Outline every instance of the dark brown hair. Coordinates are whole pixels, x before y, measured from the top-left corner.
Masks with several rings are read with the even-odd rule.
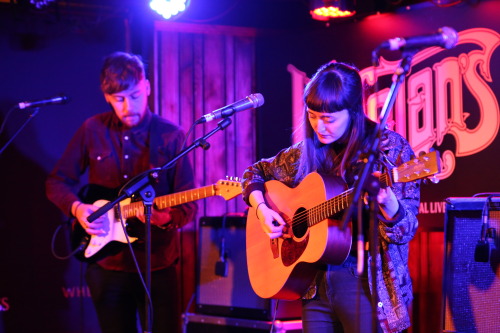
[[[343,177],[345,179],[346,171],[356,163],[358,152],[365,143],[368,135],[367,131],[372,131],[375,126],[365,115],[363,107],[363,90],[361,78],[358,70],[354,67],[345,63],[331,62],[320,67],[305,88],[303,98],[305,106],[303,123],[304,139],[301,157],[298,161],[298,172],[296,177],[297,181],[309,173],[314,171]],[[323,113],[332,113],[347,110],[349,114],[349,125],[341,138],[333,143],[325,145],[319,141],[308,119],[308,109]]]
[[[104,60],[103,66],[101,70],[100,77],[101,90],[107,94],[112,94],[126,90],[136,85],[141,80],[145,78],[145,66],[140,56],[123,52],[115,52],[106,57]]]

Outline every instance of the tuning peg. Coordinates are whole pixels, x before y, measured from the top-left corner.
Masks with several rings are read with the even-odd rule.
[[[430,176],[423,179],[423,183],[425,184],[429,184],[427,183],[430,182],[434,184],[436,184],[440,181],[439,180],[435,175],[431,176]]]
[[[440,180],[435,176],[437,175],[433,175],[433,176],[428,177],[429,181],[430,181],[435,184],[437,184]]]

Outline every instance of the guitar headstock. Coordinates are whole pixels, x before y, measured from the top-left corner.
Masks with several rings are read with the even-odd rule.
[[[413,181],[419,179],[430,177],[440,172],[440,160],[438,151],[434,151],[424,154],[405,163],[391,170],[394,182],[408,182]]]
[[[224,180],[220,180],[214,185],[215,187],[216,195],[222,196],[225,200],[229,200],[234,198],[242,193],[241,181],[236,177],[232,177],[229,179]]]

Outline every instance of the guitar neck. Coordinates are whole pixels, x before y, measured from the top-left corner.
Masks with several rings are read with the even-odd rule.
[[[353,191],[353,188],[351,188],[338,195],[312,208],[308,209],[308,223],[310,227],[338,213],[346,208],[349,203],[349,199]],[[390,175],[387,173],[382,173],[379,178],[382,187],[387,187],[390,183]]]
[[[159,209],[163,209],[174,206],[202,199],[216,195],[216,185],[210,185],[199,188],[166,195],[155,198],[154,201],[155,206]],[[141,213],[144,208],[143,201],[138,201],[125,205],[123,205],[121,209],[122,217],[126,219],[133,217],[138,215],[140,209]]]

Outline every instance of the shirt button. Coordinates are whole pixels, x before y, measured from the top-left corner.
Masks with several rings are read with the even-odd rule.
[[[377,304],[380,309],[383,305],[383,303],[382,302],[378,302],[378,304]]]
[[[123,175],[123,178],[126,179],[128,178],[128,175]]]
[[[99,161],[103,158],[101,156],[97,156],[97,160]]]
[[[129,140],[129,136],[125,135],[127,136],[124,136],[124,140]]]
[[[129,155],[124,155],[124,158],[127,159],[129,158]]]

